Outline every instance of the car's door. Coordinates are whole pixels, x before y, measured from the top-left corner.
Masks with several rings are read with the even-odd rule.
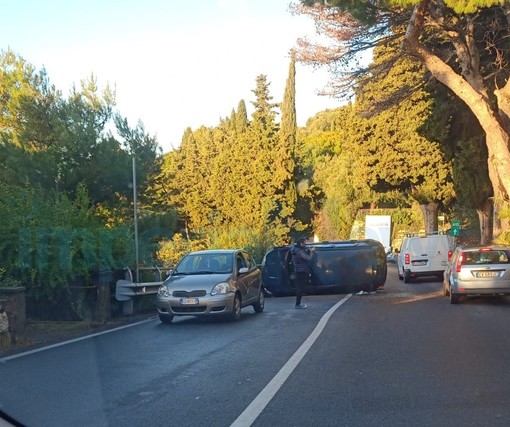
[[[238,287],[242,295],[243,305],[247,305],[255,301],[258,296],[258,290],[260,285],[261,277],[260,269],[257,268],[251,256],[246,251],[239,251],[236,255],[236,270]]]
[[[242,255],[245,261],[245,263],[249,271],[246,274],[247,285],[248,291],[248,297],[250,301],[254,301],[258,300],[258,296],[261,285],[261,272],[250,254],[244,251],[243,250]]]
[[[247,273],[243,272],[247,269],[246,263],[241,251],[237,251],[235,255],[235,259],[234,263],[235,267],[235,271],[234,271],[237,289],[240,291],[243,303],[244,304],[249,297],[249,283]]]

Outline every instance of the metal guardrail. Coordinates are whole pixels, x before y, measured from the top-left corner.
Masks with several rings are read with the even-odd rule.
[[[128,315],[134,314],[135,308],[134,304],[141,296],[150,295],[155,295],[162,284],[164,280],[163,275],[163,271],[170,271],[170,268],[148,267],[138,268],[139,272],[153,271],[155,281],[145,282],[133,282],[133,275],[130,269],[126,267],[124,270],[125,272],[125,279],[118,280],[116,284],[115,295],[116,300],[123,303],[123,314]]]

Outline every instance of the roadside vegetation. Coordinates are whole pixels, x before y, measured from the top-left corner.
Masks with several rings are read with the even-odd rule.
[[[507,39],[506,2],[475,11],[440,8],[443,18],[456,23],[457,37],[448,34],[416,39],[409,30],[432,31],[414,15],[430,13],[424,0],[387,8],[358,8],[360,3],[382,5],[386,2],[328,2],[328,6],[302,1],[296,11],[315,18],[326,35],[336,35],[340,50],[329,50],[302,42],[291,52],[285,92],[275,102],[268,75],[257,76],[251,100],[241,100],[215,126],[184,129],[180,146],[165,154],[140,121],[133,128],[115,108],[115,93],[108,87],[100,89],[96,76],[91,75],[65,96],[55,88],[44,70],[37,70],[19,54],[9,50],[0,53],[0,254],[0,286],[26,286],[29,317],[44,318],[82,319],[87,315],[87,299],[97,280],[106,271],[121,272],[124,267],[134,268],[136,261],[134,230],[134,183],[137,197],[138,262],[140,266],[172,266],[183,254],[196,249],[240,246],[250,251],[259,263],[269,247],[288,243],[298,236],[315,233],[321,240],[349,239],[354,223],[365,213],[392,214],[395,238],[410,232],[448,232],[452,219],[461,221],[461,241],[488,243],[495,240],[510,243],[509,174],[500,138],[508,140],[505,88],[509,72]],[[297,128],[295,98],[296,60],[332,66],[332,94],[350,99],[335,109],[319,112],[302,128]],[[458,78],[463,78],[472,86],[481,79],[477,94],[496,117],[497,128],[490,128],[470,99],[462,98],[430,61],[456,53],[460,61],[442,60]],[[372,63],[354,68],[352,60],[364,49],[372,50]],[[463,61],[469,60],[473,70],[475,58],[464,57],[463,43],[477,58],[476,76],[467,76]]]

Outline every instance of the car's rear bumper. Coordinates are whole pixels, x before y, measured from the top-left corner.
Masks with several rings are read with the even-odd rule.
[[[487,287],[473,286],[456,286],[452,287],[452,291],[457,294],[462,295],[484,295],[505,294],[510,294],[510,287],[508,286]]]
[[[410,276],[414,278],[417,277],[438,276],[443,276],[445,270],[435,270],[431,271],[427,270],[418,271],[410,269],[405,268],[404,271],[404,275],[406,271],[407,271]]]

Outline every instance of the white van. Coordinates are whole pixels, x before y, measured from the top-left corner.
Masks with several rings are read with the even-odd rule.
[[[397,259],[398,276],[400,280],[404,280],[405,283],[410,283],[413,279],[423,276],[436,276],[442,280],[444,271],[452,254],[452,242],[450,236],[437,234],[438,235],[414,236],[405,237],[402,243]]]

